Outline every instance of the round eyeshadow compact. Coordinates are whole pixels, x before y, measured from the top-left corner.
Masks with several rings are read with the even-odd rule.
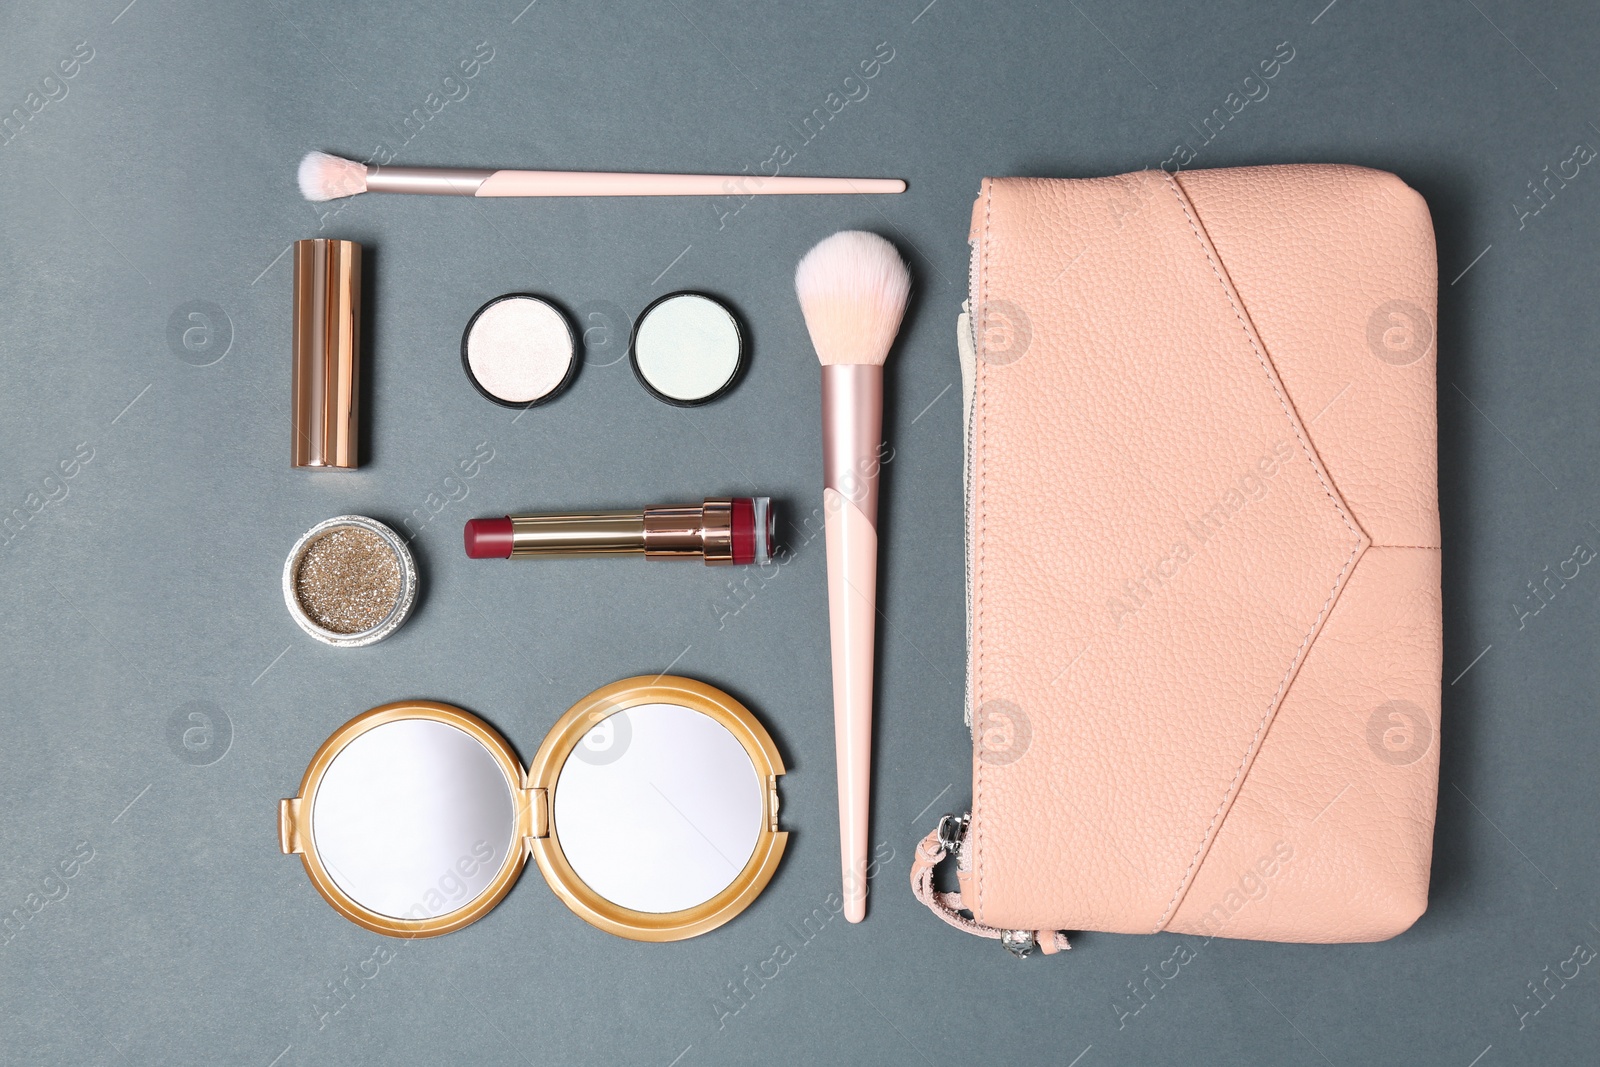
[[[643,311],[634,330],[631,347],[631,364],[641,384],[660,401],[679,406],[695,406],[715,400],[734,386],[746,363],[744,332],[734,314],[724,304],[702,293],[685,291],[662,296]]]
[[[462,336],[462,363],[471,382],[485,398],[508,407],[529,407],[552,400],[570,384],[578,364],[576,337],[565,315],[546,299],[530,294],[514,293],[500,296],[482,306],[470,319]]]
[[[418,581],[415,561],[407,544],[389,526],[364,516],[344,515],[318,523],[298,539],[285,561],[282,578],[283,594],[290,614],[301,629],[323,643],[340,647],[358,647],[373,644],[389,636],[403,624],[415,603]]]

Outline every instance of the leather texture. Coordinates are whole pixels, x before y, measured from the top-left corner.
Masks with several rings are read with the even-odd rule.
[[[975,360],[969,433],[970,702],[974,731],[974,798],[964,899],[979,924],[1001,929],[1181,932],[1300,942],[1375,941],[1404,931],[1426,907],[1436,793],[1442,647],[1435,409],[1436,255],[1424,200],[1392,175],[1353,166],[1285,166],[1079,180],[987,179],[973,211]]]

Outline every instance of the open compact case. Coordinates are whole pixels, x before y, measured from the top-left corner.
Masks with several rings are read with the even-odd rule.
[[[315,752],[296,797],[279,802],[281,851],[300,855],[314,887],[342,916],[372,931],[405,939],[450,933],[480,919],[508,893],[531,855],[554,892],[582,919],[615,935],[642,941],[675,941],[710,931],[741,913],[768,884],[784,852],[788,833],[778,830],[777,778],[786,771],[769,733],[742,703],[712,686],[679,676],[624,678],[581,699],[555,723],[525,771],[510,744],[490,724],[459,708],[431,701],[403,701],[372,709],[342,726]]]

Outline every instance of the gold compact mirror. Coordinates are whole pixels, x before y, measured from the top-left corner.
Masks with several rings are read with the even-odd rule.
[[[404,701],[375,708],[346,723],[319,748],[306,771],[298,796],[280,802],[279,833],[283,853],[300,855],[314,888],[342,915],[365,928],[394,937],[429,937],[461,929],[490,911],[516,882],[530,853],[555,893],[585,921],[619,936],[644,941],[674,941],[710,931],[738,915],[767,886],[785,849],[787,833],[777,830],[777,778],[786,771],[771,737],[745,705],[714,687],[684,677],[627,678],[589,694],[559,718],[525,771],[509,743],[487,723],[462,709],[432,701]]]

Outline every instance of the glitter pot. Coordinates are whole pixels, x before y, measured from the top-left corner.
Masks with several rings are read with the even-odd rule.
[[[362,647],[385,639],[403,624],[415,603],[418,581],[415,561],[407,544],[388,526],[371,518],[345,514],[317,524],[298,539],[285,561],[282,578],[283,596],[292,618],[307,633],[326,644],[341,647]]]

